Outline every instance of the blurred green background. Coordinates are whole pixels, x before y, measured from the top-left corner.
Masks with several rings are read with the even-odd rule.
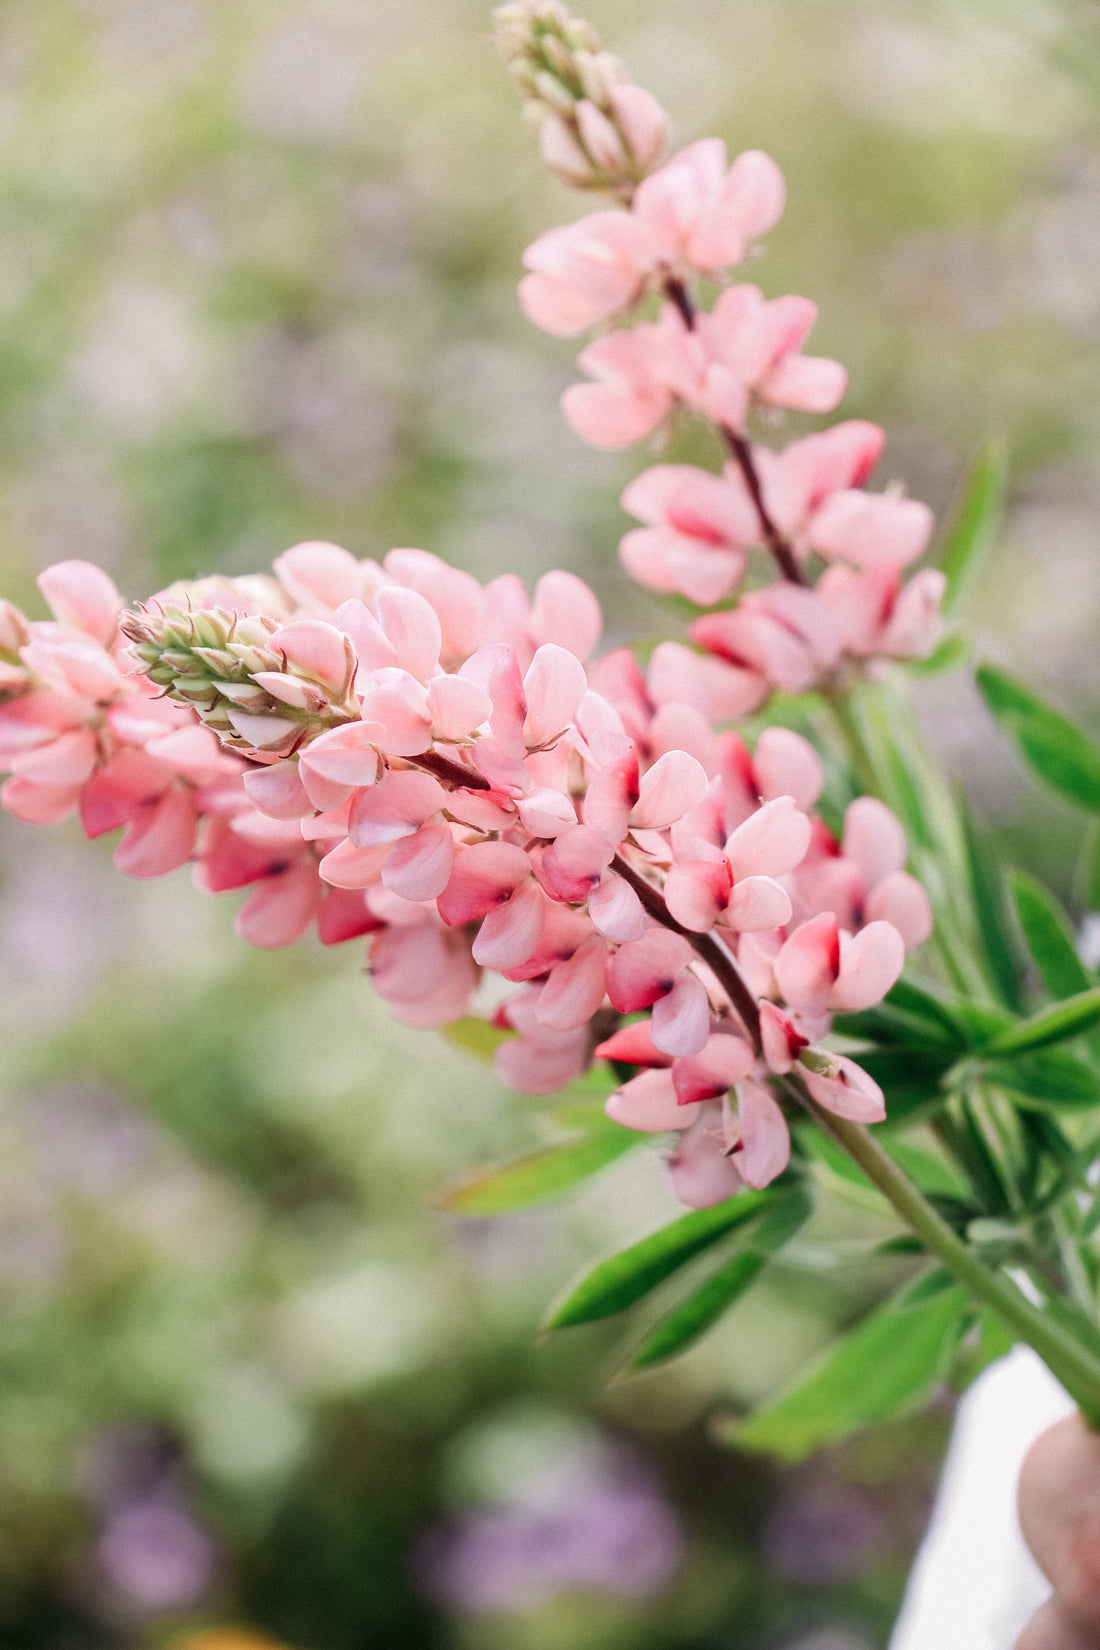
[[[297,1650],[465,1650],[872,1650],[885,1644],[949,1422],[948,1403],[785,1472],[716,1447],[708,1423],[774,1388],[889,1281],[867,1250],[880,1231],[856,1210],[826,1212],[773,1280],[671,1371],[604,1390],[625,1337],[615,1325],[536,1345],[541,1308],[581,1262],[673,1213],[657,1156],[643,1146],[563,1205],[491,1222],[440,1214],[430,1196],[449,1177],[539,1139],[534,1110],[435,1037],[396,1029],[371,994],[359,948],[251,954],[232,936],[232,901],[201,897],[186,879],[127,885],[74,828],[39,831],[0,826],[0,1642],[14,1650],[162,1647],[201,1628],[236,1622]],[[528,328],[513,297],[522,246],[578,205],[541,173],[476,0],[5,0],[0,33],[0,586],[37,616],[36,572],[62,557],[99,560],[136,597],[185,574],[256,569],[297,539],[334,538],[362,556],[419,543],[487,577],[573,566],[598,586],[614,639],[660,631],[667,615],[617,574],[618,491],[645,459],[586,451],[557,416],[575,351]],[[1100,422],[1100,30],[1092,0],[601,0],[592,19],[672,112],[680,141],[719,131],[732,148],[767,147],[788,175],[789,211],[749,278],[821,303],[813,347],[850,365],[847,415],[875,418],[891,432],[884,470],[943,511],[973,448],[991,432],[1008,438],[1015,487],[1005,542],[974,607],[982,647],[1094,720]],[[930,735],[1016,853],[1064,890],[1077,828],[1067,809],[1030,802],[1018,768],[959,674],[920,684]],[[824,1274],[820,1246],[831,1235],[849,1258]]]

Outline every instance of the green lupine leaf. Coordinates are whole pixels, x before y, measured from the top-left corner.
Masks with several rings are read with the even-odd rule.
[[[772,1254],[790,1240],[812,1212],[812,1201],[801,1186],[786,1190],[770,1202],[758,1222],[739,1236],[738,1251],[695,1291],[656,1324],[630,1358],[621,1373],[630,1374],[671,1358],[699,1338],[750,1288]]]
[[[1100,987],[1093,986],[1000,1031],[979,1050],[985,1058],[1003,1058],[1039,1049],[1080,1036],[1100,1023]]]
[[[1003,442],[992,440],[983,445],[975,456],[952,511],[938,560],[947,580],[942,606],[944,614],[952,612],[960,603],[973,582],[983,560],[996,538],[1003,513],[1007,476],[1006,454]]]
[[[1091,1110],[1100,1100],[1100,1076],[1082,1061],[1062,1049],[1050,1049],[1010,1060],[990,1062],[983,1067],[983,1080],[1011,1092],[1021,1099],[1056,1108]]]
[[[1068,918],[1053,895],[1031,876],[1021,871],[1011,872],[1010,883],[1018,917],[1030,952],[1045,986],[1053,997],[1064,998],[1088,990],[1092,982],[1078,955],[1071,925]]]
[[[968,1295],[956,1287],[903,1310],[891,1302],[871,1313],[788,1389],[727,1432],[726,1440],[740,1449],[768,1454],[793,1463],[863,1426],[918,1407],[951,1364],[968,1309]]]
[[[982,944],[982,954],[990,980],[1002,1002],[1011,1009],[1019,1010],[1023,1006],[1015,958],[1006,919],[1004,897],[999,866],[989,844],[978,828],[964,795],[959,790],[956,797],[964,838],[973,905]]]
[[[949,1005],[927,988],[919,985],[910,977],[904,976],[897,980],[885,999],[886,1003],[899,1013],[907,1015],[925,1026],[927,1035],[936,1025],[941,1029],[941,1040],[954,1041],[962,1037],[953,1005]]]
[[[470,1215],[496,1215],[520,1210],[568,1191],[639,1143],[638,1133],[609,1123],[607,1127],[562,1143],[546,1146],[507,1162],[475,1172],[438,1194],[437,1203],[446,1211]]]
[[[920,1109],[942,1104],[947,1096],[942,1081],[955,1062],[957,1051],[942,1045],[930,1047],[896,1045],[858,1052],[858,1063],[883,1089],[886,1102],[888,1122],[897,1122]]]
[[[1014,678],[992,666],[981,665],[975,677],[989,707],[1040,777],[1075,805],[1092,812],[1100,812],[1100,747],[1077,725],[1047,705]]]
[[[921,1274],[896,1300],[896,1310],[903,1311],[912,1308],[958,1287],[953,1274],[944,1267],[936,1267]]]
[[[767,1257],[750,1250],[736,1253],[692,1294],[669,1313],[650,1331],[623,1367],[622,1374],[635,1373],[665,1361],[683,1351],[711,1327],[752,1285],[767,1263]]]
[[[744,1192],[709,1209],[693,1211],[599,1263],[585,1273],[550,1310],[542,1327],[551,1330],[593,1321],[618,1313],[644,1296],[693,1257],[735,1229],[758,1216],[783,1192],[768,1190]]]

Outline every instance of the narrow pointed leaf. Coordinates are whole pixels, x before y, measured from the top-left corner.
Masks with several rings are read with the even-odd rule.
[[[982,1068],[984,1081],[1000,1088],[1009,1090],[1022,1101],[1056,1109],[1092,1110],[1100,1100],[1100,1076],[1085,1063],[1064,1050],[1052,1048],[1004,1061],[991,1061]]]
[[[1077,953],[1072,927],[1057,900],[1035,879],[1025,873],[1017,871],[1011,874],[1010,882],[1017,913],[1029,950],[1045,986],[1053,997],[1063,998],[1088,990],[1092,982]]]
[[[624,1367],[622,1374],[635,1373],[665,1361],[685,1350],[714,1324],[753,1284],[767,1263],[767,1257],[751,1251],[738,1252],[697,1290],[662,1319],[641,1343]]]
[[[1017,969],[1011,939],[1006,920],[1005,905],[999,865],[990,845],[976,824],[965,796],[959,791],[956,798],[963,831],[972,897],[986,971],[1000,999],[1007,1007],[1018,1010],[1023,1006]]]
[[[795,1187],[774,1198],[757,1223],[740,1235],[738,1251],[696,1290],[656,1324],[630,1358],[621,1373],[627,1375],[662,1362],[683,1351],[715,1323],[753,1284],[772,1254],[793,1237],[812,1212],[812,1202],[802,1187]]]
[[[563,1300],[551,1307],[543,1326],[550,1330],[598,1320],[627,1308],[707,1247],[761,1213],[780,1194],[769,1190],[744,1192],[709,1209],[693,1211],[628,1248],[598,1263],[567,1291]]]
[[[1046,704],[1014,678],[992,666],[981,665],[975,677],[989,707],[1039,776],[1076,806],[1092,812],[1100,812],[1100,748],[1081,728]]]
[[[991,440],[980,448],[973,461],[952,511],[938,560],[947,580],[942,606],[945,615],[955,609],[972,586],[981,564],[996,538],[1003,513],[1007,476],[1006,454],[1002,441]]]
[[[912,674],[923,677],[946,674],[964,667],[969,663],[972,651],[972,644],[969,638],[960,632],[953,632],[946,635],[926,658],[910,662],[907,667]]]
[[[918,1407],[951,1364],[968,1308],[966,1291],[956,1288],[902,1311],[890,1303],[869,1315],[786,1391],[727,1432],[725,1439],[739,1449],[765,1453],[793,1463],[863,1426]]]
[[[576,1139],[538,1149],[519,1158],[470,1175],[439,1194],[437,1205],[450,1212],[473,1215],[496,1215],[523,1209],[566,1192],[640,1143],[636,1132],[615,1126]]]
[[[1100,1023],[1100,987],[1091,987],[1013,1025],[995,1035],[981,1051],[985,1058],[1002,1058],[1032,1051],[1082,1035]]]

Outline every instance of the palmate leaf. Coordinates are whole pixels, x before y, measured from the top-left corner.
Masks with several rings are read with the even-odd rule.
[[[1053,997],[1064,998],[1087,990],[1093,982],[1078,955],[1070,922],[1055,897],[1035,879],[1024,872],[1014,871],[1009,878],[1017,914],[1028,948],[1045,986]]]
[[[982,664],[976,673],[976,681],[991,711],[1041,778],[1073,804],[1093,813],[1100,812],[1100,748],[1080,727],[1047,705],[1014,678],[992,666]]]
[[[948,1370],[968,1316],[968,1296],[962,1288],[951,1288],[915,1304],[889,1302],[870,1314],[779,1396],[724,1432],[725,1440],[739,1449],[769,1454],[785,1462],[795,1462],[863,1426],[916,1408]]]
[[[472,1215],[496,1215],[518,1211],[556,1196],[574,1187],[640,1143],[639,1134],[608,1121],[583,1135],[538,1149],[510,1161],[471,1173],[439,1194],[436,1205],[450,1212]]]
[[[568,1289],[563,1299],[551,1307],[542,1327],[547,1331],[597,1320],[620,1312],[637,1301],[700,1252],[758,1215],[785,1194],[781,1190],[745,1191],[711,1208],[690,1212],[635,1244],[596,1264]]]
[[[739,1233],[737,1252],[691,1294],[658,1322],[623,1366],[619,1377],[642,1371],[679,1354],[700,1337],[752,1286],[772,1255],[793,1237],[811,1214],[813,1203],[803,1187],[786,1188],[773,1200],[752,1227]]]

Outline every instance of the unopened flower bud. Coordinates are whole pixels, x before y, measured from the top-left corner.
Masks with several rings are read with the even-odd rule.
[[[574,18],[555,0],[518,2],[500,7],[496,14],[498,50],[524,99],[526,123],[539,135],[541,155],[548,168],[571,187],[608,194],[628,205],[637,184],[662,160],[667,149],[668,121],[658,104],[642,88],[633,87],[621,60],[602,49],[598,34],[584,19]]]
[[[629,160],[622,141],[611,122],[593,103],[581,99],[576,106],[576,118],[584,148],[601,170],[611,176],[622,176],[629,169]]]
[[[357,661],[349,642],[333,627],[311,620],[312,655],[297,661],[280,642],[281,637],[304,632],[304,624],[284,626],[267,614],[238,615],[219,608],[197,609],[158,603],[124,613],[119,626],[129,642],[128,652],[143,675],[169,697],[193,709],[227,746],[253,755],[286,757],[320,733],[354,719],[359,713],[349,697]]]

